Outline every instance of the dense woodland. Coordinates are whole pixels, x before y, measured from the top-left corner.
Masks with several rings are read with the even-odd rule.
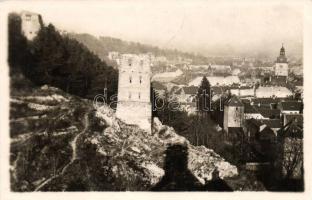
[[[19,15],[12,13],[9,17],[9,54],[10,74],[12,75],[15,70],[19,70],[30,80],[37,85],[48,84],[60,88],[68,93],[83,97],[92,99],[96,94],[103,94],[103,89],[106,85],[107,89],[108,97],[117,93],[118,71],[101,60],[85,46],[76,40],[60,34],[52,24],[42,27],[37,36],[33,41],[28,41],[21,32],[21,20]]]

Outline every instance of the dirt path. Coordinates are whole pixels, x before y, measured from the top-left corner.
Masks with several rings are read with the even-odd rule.
[[[82,131],[74,137],[74,138],[70,143],[70,144],[72,148],[72,156],[69,163],[66,165],[64,167],[61,172],[47,179],[37,187],[34,191],[38,191],[53,180],[53,179],[57,178],[65,173],[68,167],[78,158],[77,149],[77,142],[80,136],[86,132],[88,130],[89,126],[89,109],[84,115],[84,119],[82,122],[84,127]]]
[[[70,161],[63,169],[61,173],[62,174],[64,174],[68,167],[78,158],[77,153],[77,142],[80,136],[86,132],[89,126],[89,120],[88,116],[89,112],[87,112],[84,116],[84,120],[83,122],[84,128],[80,133],[76,135],[74,139],[72,140],[70,144],[72,148],[73,153],[72,154],[71,160]]]

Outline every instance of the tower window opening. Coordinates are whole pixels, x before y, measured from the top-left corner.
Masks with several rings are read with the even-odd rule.
[[[129,94],[128,98],[131,99],[131,92],[129,92]]]
[[[129,82],[132,83],[132,77],[130,75],[129,80]]]
[[[138,94],[138,98],[140,99],[141,95],[140,96],[140,91]]]
[[[31,19],[31,15],[27,14],[26,17],[26,21],[30,21]]]
[[[133,65],[132,64],[132,59],[129,58],[128,61],[129,66]]]
[[[143,64],[144,64],[143,60],[140,60],[140,71],[144,70],[143,69]]]
[[[142,82],[142,76],[139,77],[140,85]]]

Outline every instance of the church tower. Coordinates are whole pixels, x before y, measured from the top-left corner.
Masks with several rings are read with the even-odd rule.
[[[288,76],[288,63],[285,53],[285,49],[283,45],[282,44],[282,48],[280,50],[280,54],[277,58],[275,65],[275,76],[282,77],[283,77],[287,78]]]
[[[149,133],[151,132],[151,119],[152,111],[150,99],[150,85],[151,69],[150,71],[151,62],[148,55],[122,54],[120,61],[119,73],[118,88],[118,99],[116,116],[128,124],[132,124],[137,125]]]

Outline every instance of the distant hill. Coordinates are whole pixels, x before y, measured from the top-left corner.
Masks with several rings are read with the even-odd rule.
[[[177,59],[179,57],[187,58],[192,59],[194,64],[203,64],[208,62],[208,58],[201,55],[196,55],[196,54],[179,51],[175,49],[162,49],[156,46],[148,45],[135,42],[131,42],[122,40],[117,38],[107,37],[102,36],[98,38],[89,34],[68,33],[67,35],[71,38],[73,38],[80,42],[89,48],[93,52],[99,56],[103,60],[109,62],[108,57],[107,59],[108,52],[112,51],[116,51],[122,53],[132,53],[136,54],[145,53],[152,53],[156,56],[165,56],[171,60]]]

